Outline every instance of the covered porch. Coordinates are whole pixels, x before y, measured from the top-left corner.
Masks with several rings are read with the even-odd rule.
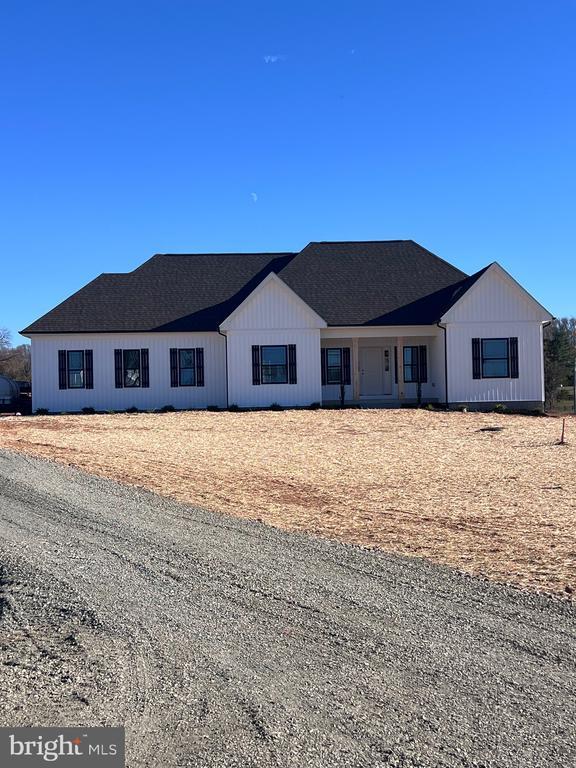
[[[322,404],[335,404],[340,402],[343,386],[345,403],[368,407],[399,407],[405,404],[416,404],[420,400],[425,403],[443,403],[445,399],[445,349],[443,329],[435,326],[413,326],[326,328],[321,330],[322,380]]]

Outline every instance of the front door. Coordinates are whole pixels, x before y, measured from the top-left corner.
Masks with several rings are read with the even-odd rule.
[[[360,374],[360,394],[363,396],[383,396],[392,394],[391,351],[389,347],[377,347],[360,347],[359,352]]]

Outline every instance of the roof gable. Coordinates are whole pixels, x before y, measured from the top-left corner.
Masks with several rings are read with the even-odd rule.
[[[544,322],[551,320],[553,316],[538,302],[505,270],[496,261],[477,274],[478,278],[442,315],[441,322],[473,322],[478,320]]]
[[[326,322],[312,309],[275,273],[269,273],[264,279],[252,292],[220,325],[221,330],[259,329],[300,328],[317,328],[326,327]]]

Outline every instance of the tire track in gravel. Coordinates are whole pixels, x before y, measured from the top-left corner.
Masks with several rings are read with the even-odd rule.
[[[214,768],[422,766],[520,768],[569,765],[575,762],[576,621],[573,605],[496,586],[417,560],[388,556],[297,535],[195,509],[44,461],[0,451],[0,646],[0,724],[57,723],[63,725],[127,724],[128,767],[188,766]]]

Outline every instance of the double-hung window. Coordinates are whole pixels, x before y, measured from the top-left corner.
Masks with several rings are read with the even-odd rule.
[[[296,344],[286,345],[252,345],[252,381],[254,385],[277,384],[297,384]]]
[[[171,387],[183,387],[194,386],[199,387],[204,386],[204,352],[203,348],[170,348],[170,375]]]
[[[506,338],[498,339],[482,339],[482,378],[507,378],[509,375],[509,340]]]
[[[149,355],[147,347],[140,349],[118,349],[114,350],[115,373],[115,384],[116,388],[145,388],[149,387]]]
[[[350,347],[342,348],[321,348],[322,385],[335,385],[343,384],[347,385],[351,383]]]
[[[69,350],[67,353],[67,364],[68,388],[85,388],[85,378],[84,374],[85,370],[84,351],[82,350],[75,351]]]
[[[423,383],[427,382],[427,348],[424,344],[417,346],[404,346],[403,351],[403,359],[404,383]]]
[[[283,384],[288,383],[288,370],[287,345],[270,346],[261,346],[261,380],[262,384]]]
[[[503,338],[472,338],[472,354],[473,378],[518,378],[518,337]]]
[[[190,349],[179,349],[179,386],[194,386],[196,382],[196,375],[194,354],[194,350]]]
[[[58,350],[59,389],[93,389],[93,354],[92,350]]]
[[[332,348],[326,350],[326,359],[327,384],[340,384],[342,381],[342,348]]]
[[[125,388],[137,387],[141,387],[141,353],[140,349],[131,349],[127,350],[123,350],[123,380]]]

